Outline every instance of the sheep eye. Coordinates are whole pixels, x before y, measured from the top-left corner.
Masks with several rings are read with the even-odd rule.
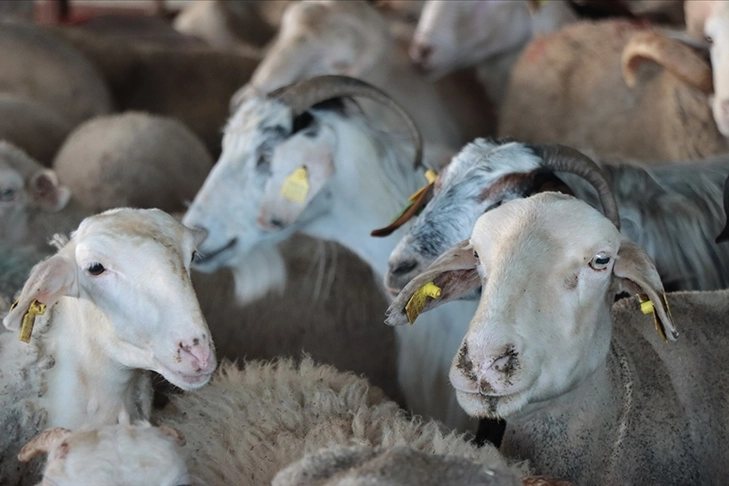
[[[195,259],[195,258],[199,256],[199,252],[196,250],[192,252],[191,260],[191,264]]]
[[[104,266],[99,263],[93,263],[93,264],[89,266],[87,270],[89,274],[94,275],[92,276],[97,276],[103,273],[105,270]]]
[[[713,44],[713,38],[711,36],[707,35],[705,37],[705,41],[709,44]]]
[[[270,157],[268,153],[264,152],[262,152],[259,156],[257,160],[256,166],[259,168],[270,165]]]
[[[604,270],[610,262],[610,257],[603,254],[599,254],[594,256],[590,263],[590,267],[595,270]]]
[[[16,194],[16,190],[14,189],[5,189],[1,191],[0,192],[0,201],[10,201],[14,199]]]

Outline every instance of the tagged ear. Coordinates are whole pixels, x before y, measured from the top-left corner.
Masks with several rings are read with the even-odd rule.
[[[672,321],[663,285],[654,263],[645,251],[635,243],[623,238],[613,270],[613,274],[620,279],[619,283],[621,289],[638,295],[642,303],[641,307],[645,313],[652,313],[657,332],[667,341],[677,341],[678,333]],[[646,305],[649,300],[652,305]]]
[[[45,454],[51,449],[53,445],[59,441],[63,440],[71,434],[70,430],[63,428],[57,427],[55,428],[47,429],[35,437],[25,445],[23,446],[18,455],[18,460],[21,462],[28,462],[36,456],[40,454]]]
[[[57,212],[65,208],[70,199],[71,193],[69,189],[59,184],[57,177],[54,171],[50,169],[44,169],[35,173],[30,179],[27,184],[27,189],[32,201],[34,205],[44,210],[51,212]]]
[[[31,305],[35,300],[47,306],[53,305],[63,296],[74,296],[78,295],[77,278],[77,268],[74,261],[70,260],[66,255],[59,253],[36,265],[31,271],[30,275],[24,286],[18,299],[2,322],[7,329],[14,331],[19,329],[24,315],[28,312]]]
[[[481,285],[481,279],[477,269],[478,261],[469,240],[465,240],[450,249],[433,262],[429,268],[408,283],[388,308],[385,323],[392,326],[413,323],[420,313],[429,311],[445,303],[461,298]]]
[[[186,444],[186,440],[183,433],[176,429],[165,425],[157,426],[161,432],[168,437],[172,439],[175,444],[181,447]]]

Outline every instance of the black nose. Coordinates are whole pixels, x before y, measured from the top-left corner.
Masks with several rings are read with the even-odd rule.
[[[400,276],[407,274],[416,268],[418,264],[416,260],[407,260],[400,263],[389,271],[391,274]]]

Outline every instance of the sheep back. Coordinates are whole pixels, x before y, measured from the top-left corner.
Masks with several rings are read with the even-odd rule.
[[[187,127],[174,119],[135,112],[128,112],[123,114],[99,117],[82,124],[70,135],[55,158],[54,167],[61,183],[67,186],[81,205],[93,211],[125,206],[144,208],[158,208],[170,212],[183,210],[185,201],[192,200],[204,181],[214,162],[202,143]]]

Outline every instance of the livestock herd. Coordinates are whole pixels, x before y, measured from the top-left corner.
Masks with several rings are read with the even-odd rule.
[[[729,3],[722,0],[249,0],[194,0],[170,18],[105,14],[71,26],[35,24],[29,2],[0,1],[0,368],[0,486],[229,486],[692,485],[727,484],[729,464],[729,242],[729,19]]]

